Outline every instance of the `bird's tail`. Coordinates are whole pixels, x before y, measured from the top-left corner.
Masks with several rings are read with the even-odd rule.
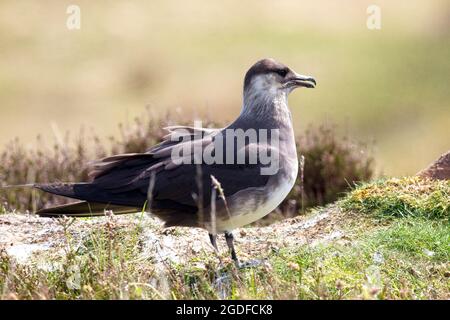
[[[139,212],[140,210],[139,208],[106,204],[91,202],[83,201],[48,208],[42,209],[36,212],[39,216],[44,217],[62,217],[66,216],[73,217],[86,217],[101,216],[105,215],[105,211],[109,210],[116,214],[125,214]]]
[[[50,193],[75,199],[79,199],[88,198],[89,201],[83,201],[42,209],[36,212],[39,216],[48,217],[61,217],[65,216],[80,217],[104,216],[106,210],[111,211],[115,214],[124,214],[142,211],[142,208],[132,207],[132,206],[108,204],[108,199],[103,199],[106,203],[101,203],[89,200],[89,195],[94,193],[95,189],[88,183],[52,183],[48,184],[30,183],[31,184],[12,185],[0,186],[0,189],[7,189],[27,187],[33,187]]]

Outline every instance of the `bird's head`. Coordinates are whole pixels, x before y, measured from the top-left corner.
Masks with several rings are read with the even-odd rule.
[[[286,96],[295,89],[300,87],[313,88],[315,87],[316,83],[315,79],[309,76],[300,75],[283,64],[278,62],[273,59],[262,59],[254,64],[246,73],[244,81],[244,95],[254,96],[259,95],[274,97],[281,95]]]

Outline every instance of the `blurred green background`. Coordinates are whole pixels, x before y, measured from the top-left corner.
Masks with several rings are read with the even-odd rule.
[[[102,135],[117,134],[117,123],[140,115],[148,104],[156,117],[171,109],[187,118],[206,116],[229,122],[238,115],[241,107],[242,83],[245,71],[257,60],[264,57],[274,57],[300,73],[314,76],[318,82],[316,90],[298,90],[292,94],[290,100],[296,131],[301,133],[309,123],[335,122],[350,136],[374,143],[374,153],[379,171],[391,175],[414,174],[450,148],[450,1],[427,1],[278,1],[272,0],[234,1],[25,1],[1,0],[0,5],[0,146],[17,136],[27,143],[33,144],[38,133],[51,140],[54,131],[77,130],[83,125]],[[382,30],[370,30],[366,27],[367,7],[372,4],[380,5],[382,16]],[[81,30],[66,29],[67,8],[71,3],[81,7]]]

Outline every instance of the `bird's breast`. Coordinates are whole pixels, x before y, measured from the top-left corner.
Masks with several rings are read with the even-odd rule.
[[[230,197],[229,201],[229,214],[220,216],[216,221],[216,232],[220,232],[229,231],[252,223],[262,218],[277,208],[290,192],[294,185],[297,177],[298,167],[296,158],[281,163],[282,167],[278,173],[270,178],[266,185],[260,188],[253,188],[241,191]]]

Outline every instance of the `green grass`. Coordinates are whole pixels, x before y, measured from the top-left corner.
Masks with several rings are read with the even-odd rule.
[[[17,265],[9,259],[5,251],[1,252],[0,267],[0,286],[3,290],[3,298],[37,299],[148,299],[160,298],[155,290],[151,290],[148,281],[154,274],[154,268],[151,260],[147,261],[139,260],[137,254],[140,250],[139,234],[142,230],[139,225],[135,228],[118,228],[111,219],[98,229],[93,229],[91,233],[85,237],[81,245],[70,236],[70,219],[64,226],[66,230],[65,258],[48,255],[39,260],[48,262],[44,268],[37,262],[30,265]]]
[[[147,257],[140,255],[143,251],[142,234],[146,227],[140,223],[124,227],[118,227],[112,218],[83,238],[82,244],[78,246],[70,234],[70,219],[65,224],[66,235],[65,258],[45,257],[45,261],[51,262],[51,267],[37,268],[38,262],[29,266],[18,265],[11,261],[5,251],[1,252],[0,267],[1,298],[42,299],[296,299],[450,299],[450,226],[448,218],[448,183],[407,178],[381,181],[359,186],[339,202],[341,213],[333,212],[347,221],[342,230],[346,237],[326,242],[312,243],[297,247],[282,247],[264,254],[265,261],[260,267],[247,269],[236,269],[224,251],[221,266],[217,257],[203,251],[188,257],[187,262],[157,264],[153,256]]]
[[[406,218],[406,219],[394,222],[392,226],[387,229],[380,231],[373,236],[373,241],[379,246],[392,251],[396,251],[404,255],[408,255],[413,258],[418,258],[433,261],[450,261],[450,224],[437,221],[432,221],[420,218]]]
[[[397,224],[363,238],[350,245],[337,244],[298,248],[287,248],[269,256],[266,264],[261,267],[247,270],[236,270],[232,264],[227,264],[218,274],[216,257],[201,256],[181,265],[166,265],[163,273],[158,273],[151,260],[143,261],[136,258],[138,244],[124,234],[111,243],[105,239],[97,239],[93,248],[85,252],[73,252],[56,270],[49,272],[31,267],[17,266],[12,270],[7,257],[2,255],[0,280],[5,298],[35,299],[39,298],[76,299],[216,299],[220,298],[237,299],[366,299],[370,298],[387,299],[424,299],[449,297],[448,226],[437,225],[430,227],[426,222],[408,220],[406,224]],[[78,270],[80,287],[73,288],[70,284]],[[408,223],[414,223],[414,229],[407,230]],[[73,270],[74,262],[79,268]],[[418,227],[422,232],[416,233]]]
[[[362,227],[357,238],[345,244],[336,243],[295,248],[286,248],[269,256],[267,264],[260,268],[241,271],[231,270],[226,298],[235,299],[399,299],[419,299],[448,298],[450,285],[449,276],[449,227],[446,223],[435,221],[430,222],[420,218],[410,218],[398,221],[387,227],[366,232]],[[177,287],[183,289],[173,292],[173,296],[179,298],[218,298],[218,293],[214,289],[214,271],[207,268],[209,276],[205,280],[205,271],[192,269],[192,262],[176,270],[181,279]]]

